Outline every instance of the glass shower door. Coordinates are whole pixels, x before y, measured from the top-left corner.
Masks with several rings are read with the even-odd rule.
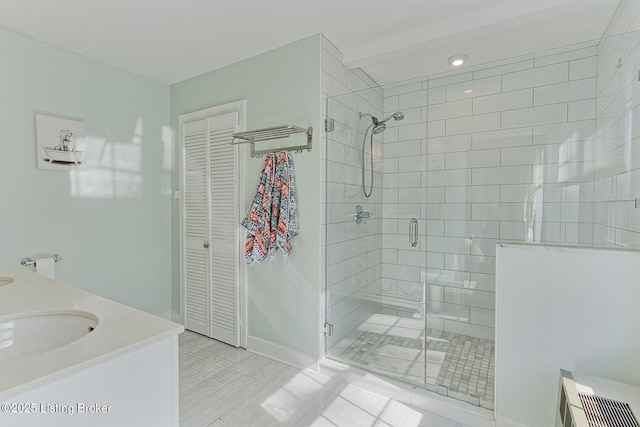
[[[425,158],[420,141],[400,141],[400,124],[426,126],[421,119],[420,108],[394,115],[399,111],[384,112],[383,89],[375,88],[331,97],[327,101],[327,116],[334,121],[334,130],[326,134],[326,318],[332,332],[326,340],[327,356],[364,369],[420,386],[425,385],[425,298],[424,275],[425,263],[422,212],[426,199],[421,170]]]

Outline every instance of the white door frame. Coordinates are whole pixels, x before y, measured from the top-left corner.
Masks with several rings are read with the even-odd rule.
[[[228,113],[238,112],[238,131],[246,131],[246,99],[234,102],[180,115],[178,119],[179,129],[179,184],[180,206],[179,210],[180,232],[180,287],[181,309],[180,318],[185,325],[185,267],[184,263],[185,237],[185,219],[183,169],[184,165],[184,124],[190,122]],[[240,324],[240,347],[247,348],[247,318],[246,309],[247,305],[246,266],[244,254],[245,229],[240,225],[241,217],[237,220],[236,236],[237,252],[239,269],[238,274],[238,298],[239,302],[238,313],[238,320]],[[245,192],[245,177],[246,161],[249,151],[247,144],[240,144],[235,146],[238,153],[238,166],[237,173],[239,208],[240,215],[247,211]]]

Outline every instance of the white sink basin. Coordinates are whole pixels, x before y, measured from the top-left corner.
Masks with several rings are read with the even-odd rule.
[[[0,365],[6,361],[22,358],[52,350],[78,340],[92,331],[98,324],[98,318],[91,313],[79,311],[36,313],[22,315],[9,318],[0,319]]]
[[[0,287],[7,285],[13,282],[14,280],[13,278],[7,277],[0,277]]]

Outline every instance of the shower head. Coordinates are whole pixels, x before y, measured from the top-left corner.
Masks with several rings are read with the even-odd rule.
[[[378,134],[382,132],[386,129],[386,122],[392,118],[397,121],[401,120],[405,117],[403,112],[396,112],[381,121],[377,120],[376,118],[372,116],[372,122],[374,126],[372,130],[372,134]]]
[[[384,123],[392,118],[397,121],[405,119],[404,118],[404,113],[402,112],[395,112],[380,122],[380,123]]]
[[[372,133],[374,134],[378,134],[383,132],[386,128],[386,124],[382,123],[380,123],[373,126]]]
[[[382,133],[386,128],[386,122],[392,118],[397,121],[404,118],[404,112],[395,112],[388,117],[381,121],[370,113],[359,112],[359,118],[368,117],[370,118],[371,122],[366,129],[363,140],[362,153],[362,186],[365,197],[370,197],[373,190],[373,182],[374,178],[373,171],[373,135]],[[368,191],[365,182],[365,149],[368,133],[371,128],[371,133],[369,141],[370,146],[369,155],[369,162],[370,166],[369,170],[370,174],[370,185]]]
[[[404,119],[404,112],[396,112],[387,117],[383,120],[378,120],[376,117],[369,113],[365,113],[359,112],[359,118],[361,119],[366,116],[370,118],[373,126],[372,133],[374,134],[378,134],[384,131],[386,127],[385,123],[392,118],[397,121]]]

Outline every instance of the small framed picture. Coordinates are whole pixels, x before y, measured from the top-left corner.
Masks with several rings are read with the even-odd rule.
[[[39,169],[62,170],[72,170],[85,169],[85,125],[83,121],[67,119],[41,114],[36,114],[36,144],[37,166]]]

